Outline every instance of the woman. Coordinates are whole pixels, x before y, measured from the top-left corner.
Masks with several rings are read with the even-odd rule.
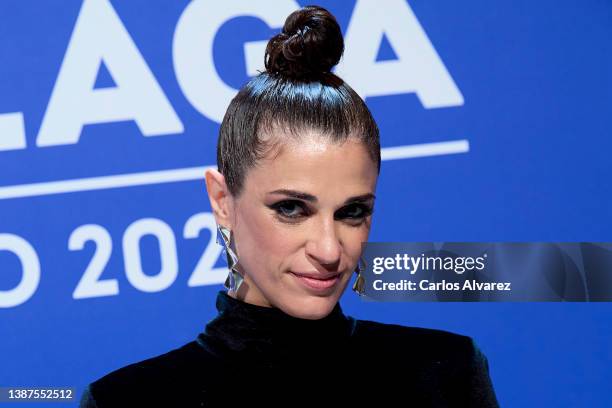
[[[219,229],[218,241],[225,246],[230,272],[225,284],[228,291],[218,291],[216,302],[218,313],[196,340],[165,354],[118,369],[90,384],[80,404],[86,407],[161,405],[188,407],[248,404],[341,403],[405,403],[418,407],[497,407],[497,403],[488,374],[487,361],[470,338],[447,332],[358,320],[344,314],[338,301],[356,271],[354,291],[362,291],[361,243],[368,240],[381,161],[378,128],[363,100],[344,82],[330,71],[340,60],[344,47],[341,31],[334,17],[322,7],[308,6],[289,15],[281,33],[269,40],[265,57],[266,71],[251,79],[230,103],[221,126],[217,149],[218,169],[206,172],[206,188]]]

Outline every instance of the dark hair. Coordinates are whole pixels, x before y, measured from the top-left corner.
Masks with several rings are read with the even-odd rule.
[[[217,150],[217,161],[219,170],[224,176],[231,194],[236,197],[242,192],[246,172],[274,148],[290,138],[297,140],[304,131],[317,130],[334,142],[340,143],[352,136],[364,144],[380,173],[380,153],[379,130],[369,110],[359,95],[347,83],[330,71],[339,61],[344,50],[344,42],[340,28],[334,16],[325,9],[318,6],[307,6],[290,14],[287,18],[281,32],[270,39],[265,52],[265,71],[252,78],[231,101],[220,127]],[[270,133],[276,129],[283,129],[283,140],[272,140]]]

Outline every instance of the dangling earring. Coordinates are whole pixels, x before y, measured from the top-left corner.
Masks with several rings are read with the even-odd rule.
[[[352,289],[361,296],[365,293],[365,279],[362,274],[363,272],[364,274],[367,267],[367,265],[365,261],[361,255],[355,270],[356,274],[357,272],[357,277],[354,284]]]
[[[217,235],[216,240],[217,244],[222,245],[226,254],[229,272],[224,284],[225,288],[233,292],[237,292],[243,281],[243,276],[239,273],[237,268],[238,260],[235,249],[234,243],[232,239],[233,235],[230,229],[220,225],[217,225]]]

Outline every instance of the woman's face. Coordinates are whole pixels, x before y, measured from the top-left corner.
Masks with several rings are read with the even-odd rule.
[[[279,308],[289,315],[309,319],[319,319],[329,314],[350,282],[362,250],[361,243],[367,241],[370,229],[378,169],[363,144],[350,137],[344,144],[330,143],[313,131],[303,136],[300,142],[286,142],[277,155],[270,154],[247,172],[243,193],[237,198],[228,197],[228,219],[216,220],[231,229],[235,242],[239,268],[245,279],[235,297],[252,304]]]

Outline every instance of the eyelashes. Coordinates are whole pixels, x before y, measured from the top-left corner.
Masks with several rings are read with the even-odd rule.
[[[279,218],[290,221],[295,222],[310,215],[312,213],[309,209],[303,202],[296,200],[284,200],[268,206],[273,210]],[[341,208],[334,214],[334,218],[340,220],[346,220],[350,222],[360,222],[370,215],[374,212],[374,207],[359,203],[354,203]]]

